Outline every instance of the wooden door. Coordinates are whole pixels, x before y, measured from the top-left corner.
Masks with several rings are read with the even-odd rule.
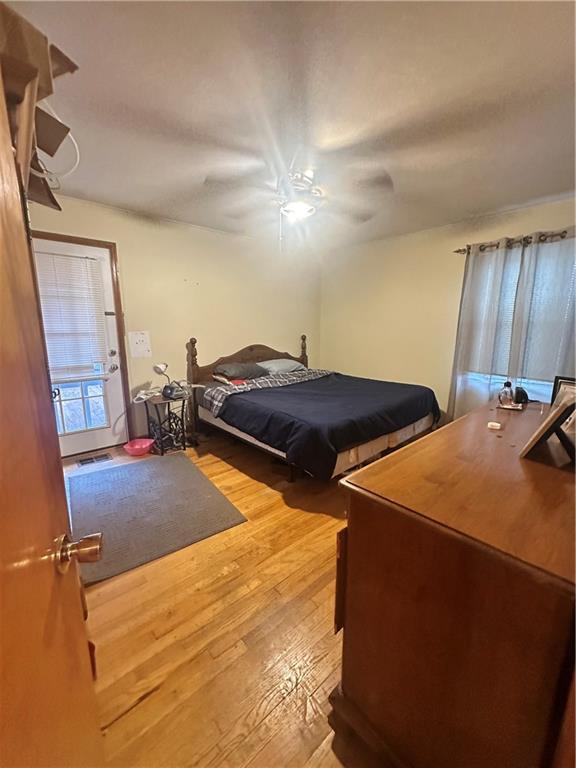
[[[0,763],[4,768],[42,766],[97,766],[103,764],[103,750],[99,730],[76,563],[64,574],[57,572],[53,555],[55,538],[69,530],[65,492],[34,283],[31,257],[9,133],[5,103],[0,91],[0,564]]]

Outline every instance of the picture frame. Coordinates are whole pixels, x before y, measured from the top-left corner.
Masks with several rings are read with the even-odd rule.
[[[556,399],[551,407],[550,411],[520,452],[520,457],[524,458],[537,446],[547,441],[552,435],[556,435],[573,463],[575,460],[575,446],[571,429],[565,430],[566,424],[574,421],[574,414],[576,407],[576,387],[573,391],[560,392],[560,387]]]
[[[551,398],[551,405],[554,404],[558,396],[566,390],[576,393],[576,379],[568,376],[555,376]]]

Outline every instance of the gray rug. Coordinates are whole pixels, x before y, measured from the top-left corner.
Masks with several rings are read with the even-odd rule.
[[[131,569],[244,522],[245,518],[184,454],[173,454],[159,458],[152,458],[108,468],[69,476],[69,496],[74,538],[99,531],[103,533],[103,555],[99,563],[82,564],[82,573],[85,583],[94,583]]]

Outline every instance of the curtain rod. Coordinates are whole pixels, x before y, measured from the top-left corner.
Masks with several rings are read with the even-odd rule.
[[[561,239],[565,239],[569,234],[572,238],[574,235],[574,228],[567,228],[563,230],[548,232],[544,232],[537,234],[537,242],[545,242],[556,238]],[[521,245],[528,245],[534,242],[535,234],[526,236],[513,238],[502,238],[505,242],[506,249]],[[478,249],[482,251],[498,249],[502,240],[498,240],[480,244]],[[468,245],[465,247],[454,250],[453,252],[459,254],[468,255],[473,245]]]

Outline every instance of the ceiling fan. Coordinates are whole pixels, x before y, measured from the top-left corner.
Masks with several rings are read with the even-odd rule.
[[[208,176],[204,182],[204,191],[231,193],[235,190],[249,199],[236,206],[232,203],[227,206],[228,217],[238,220],[269,217],[272,210],[279,219],[278,224],[281,240],[283,222],[297,224],[316,216],[320,213],[343,218],[355,224],[365,223],[376,215],[380,201],[375,198],[383,193],[392,191],[394,186],[390,176],[382,167],[372,171],[364,166],[349,161],[338,167],[340,163],[322,163],[322,151],[307,152],[315,161],[309,164],[297,164],[298,159],[305,153],[298,147],[289,165],[274,171],[267,167],[232,176]],[[318,181],[318,176],[324,181],[321,185]]]
[[[277,113],[282,117],[270,120],[266,111],[257,140],[260,148],[255,152],[251,124],[247,133],[253,139],[249,146],[233,147],[225,139],[215,146],[215,151],[236,151],[238,162],[210,172],[193,191],[195,204],[204,201],[218,204],[236,232],[244,222],[250,224],[266,220],[271,225],[280,222],[303,222],[312,229],[318,221],[335,217],[359,226],[375,217],[385,206],[391,193],[421,205],[422,199],[416,197],[401,175],[403,167],[409,168],[411,185],[423,184],[422,177],[427,171],[426,159],[446,156],[449,161],[453,160],[455,144],[468,150],[468,136],[474,137],[480,123],[484,127],[488,121],[497,123],[501,116],[501,103],[492,97],[471,103],[468,95],[447,105],[439,102],[418,112],[389,120],[385,127],[365,126],[345,141],[332,138],[319,145],[318,134],[309,125],[314,110],[310,107],[306,78],[307,66],[302,65],[292,82],[304,82],[304,87],[294,87],[286,98],[287,107]],[[393,180],[387,169],[390,163],[399,177]],[[299,61],[306,62],[305,51]],[[425,198],[427,207],[434,202]],[[415,157],[424,159],[416,164]]]
[[[306,219],[315,214],[325,200],[324,192],[320,187],[315,185],[315,175],[313,169],[299,170],[293,170],[293,164],[287,175],[284,185],[278,180],[277,188],[279,209],[281,215],[286,217],[289,222],[294,223]]]

